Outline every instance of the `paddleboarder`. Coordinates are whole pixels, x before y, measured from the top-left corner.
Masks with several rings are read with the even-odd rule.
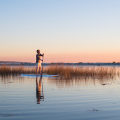
[[[43,54],[41,54],[39,49],[35,52],[37,52],[36,57],[36,74],[40,73],[41,75],[42,70],[41,72],[42,68],[41,70],[42,67],[42,64],[41,64],[43,60],[42,57],[44,56],[44,52]]]

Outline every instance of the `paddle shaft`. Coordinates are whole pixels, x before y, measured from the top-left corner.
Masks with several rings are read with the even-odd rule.
[[[42,68],[41,72],[43,73],[43,66],[44,54],[42,57]]]

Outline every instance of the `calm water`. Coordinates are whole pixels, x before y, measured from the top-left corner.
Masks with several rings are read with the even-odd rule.
[[[17,76],[19,77],[9,78],[0,78],[0,120],[39,120],[37,119],[46,120],[100,120],[119,120],[120,118],[120,78],[112,79],[106,80],[108,79],[100,80],[89,79],[67,80],[57,80],[43,77],[42,79],[38,78],[33,78],[23,77]]]

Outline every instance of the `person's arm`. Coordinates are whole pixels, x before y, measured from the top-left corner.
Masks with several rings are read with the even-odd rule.
[[[43,54],[45,53],[39,55],[43,57],[45,55]],[[40,60],[43,61],[43,58]]]
[[[43,54],[40,54],[40,56],[44,56],[44,52]]]

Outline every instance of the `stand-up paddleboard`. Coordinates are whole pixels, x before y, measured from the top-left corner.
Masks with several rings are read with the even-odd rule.
[[[42,77],[40,76],[45,77],[58,77],[58,75],[53,75],[41,74],[43,75],[37,74],[39,75],[35,74],[21,74],[22,77]]]

